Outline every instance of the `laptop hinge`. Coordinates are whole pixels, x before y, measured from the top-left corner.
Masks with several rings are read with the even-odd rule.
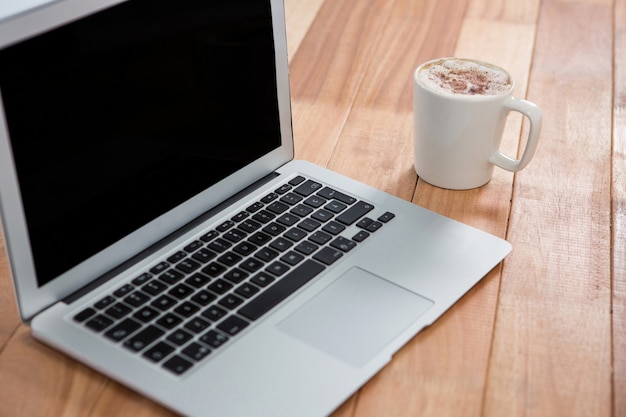
[[[100,286],[117,276],[130,267],[164,247],[202,223],[208,220],[225,209],[242,199],[281,174],[274,172],[269,174],[237,193],[225,200],[221,203],[199,216],[182,227],[126,261],[82,287],[62,300],[65,304],[70,304]]]

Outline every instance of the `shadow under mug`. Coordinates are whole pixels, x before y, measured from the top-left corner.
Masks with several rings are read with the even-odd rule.
[[[442,188],[459,190],[476,188],[486,184],[492,178],[494,165],[509,171],[516,172],[526,167],[535,153],[542,122],[542,113],[538,106],[529,101],[513,97],[514,79],[506,70],[484,62],[454,58],[445,58],[459,61],[468,61],[499,70],[509,76],[510,88],[498,94],[486,95],[455,94],[436,90],[421,81],[419,75],[424,68],[443,59],[429,61],[419,66],[414,73],[414,125],[415,169],[419,177],[430,184]],[[517,111],[526,116],[530,122],[529,136],[524,150],[520,159],[512,158],[499,150],[507,115],[512,111]]]

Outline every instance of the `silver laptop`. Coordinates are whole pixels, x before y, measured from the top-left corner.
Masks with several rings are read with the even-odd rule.
[[[323,416],[333,411],[392,358],[393,354],[422,329],[431,324],[510,252],[509,243],[317,166],[294,159],[283,4],[280,0],[232,0],[225,2],[182,0],[62,0],[0,21],[0,204],[10,264],[21,318],[32,327],[34,337],[181,414],[192,416]]]

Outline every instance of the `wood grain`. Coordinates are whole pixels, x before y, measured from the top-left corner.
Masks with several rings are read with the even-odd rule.
[[[613,413],[614,417],[626,417],[626,0],[617,0],[615,6],[614,70],[613,147],[613,177],[612,192],[613,228],[612,251],[613,265],[613,316]]]
[[[607,416],[611,414],[610,253],[610,196],[612,32],[611,7],[607,5],[550,1],[543,0],[528,96],[544,108],[544,125],[540,147],[531,165],[516,176],[508,237],[514,248],[513,255],[505,261],[498,306],[493,350],[491,355],[485,404],[485,416],[528,416]]]
[[[515,250],[431,327],[410,341],[383,370],[335,412],[334,417],[403,416],[561,416],[626,417],[626,0],[285,0],[297,157],[316,162],[413,202],[508,239]],[[460,192],[439,189],[419,181],[412,167],[412,71],[421,61],[450,54],[483,59],[508,68],[517,80],[515,95],[537,102],[544,111],[544,126],[535,160],[517,175],[496,169],[492,182],[479,189]],[[32,339],[29,328],[19,322],[5,256],[0,255],[0,416],[102,417],[107,416],[173,416],[170,411]],[[528,125],[516,114],[508,119],[502,149],[513,156],[523,147]]]

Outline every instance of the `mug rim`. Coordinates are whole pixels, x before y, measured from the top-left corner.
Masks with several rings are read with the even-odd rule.
[[[509,95],[511,95],[515,87],[515,79],[507,70],[499,66],[483,60],[470,58],[454,57],[442,57],[429,60],[419,65],[414,72],[414,79],[415,85],[419,85],[424,90],[441,97],[458,100],[485,101],[500,99]],[[472,62],[481,65],[494,68],[506,74],[510,81],[510,87],[506,90],[500,93],[496,94],[479,95],[465,94],[456,94],[438,90],[436,90],[421,82],[419,78],[419,73],[425,66],[442,61],[447,61],[449,60],[455,60]]]

